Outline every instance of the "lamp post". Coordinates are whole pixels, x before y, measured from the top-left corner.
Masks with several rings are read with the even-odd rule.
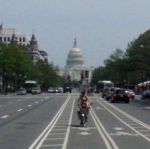
[[[2,70],[3,72],[2,67],[2,50],[0,46],[0,91],[2,94],[3,90],[3,83]]]

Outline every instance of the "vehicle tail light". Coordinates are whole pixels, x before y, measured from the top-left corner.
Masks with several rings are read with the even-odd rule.
[[[112,93],[112,96],[113,98],[117,96],[116,95],[115,93]]]

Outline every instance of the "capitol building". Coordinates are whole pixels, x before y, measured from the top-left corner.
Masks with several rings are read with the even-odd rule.
[[[93,68],[92,67],[90,68],[86,67],[85,64],[83,57],[83,56],[80,49],[77,46],[77,42],[75,37],[73,48],[69,51],[66,62],[66,65],[63,71],[61,70],[62,75],[67,79],[71,80],[69,81],[74,81],[82,83],[84,85],[88,85],[90,82],[91,81]]]

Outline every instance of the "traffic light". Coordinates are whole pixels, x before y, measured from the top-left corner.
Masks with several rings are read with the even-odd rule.
[[[81,80],[85,79],[84,78],[84,72],[81,72]]]
[[[85,71],[85,78],[89,78],[89,71]]]

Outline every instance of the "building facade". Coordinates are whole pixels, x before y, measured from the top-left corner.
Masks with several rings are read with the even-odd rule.
[[[5,44],[10,44],[12,42],[12,38],[16,40],[17,44],[24,45],[26,46],[29,45],[30,41],[30,38],[24,34],[17,33],[15,28],[4,28],[2,24],[0,26],[0,42],[7,43]]]
[[[32,59],[34,63],[38,61],[39,60],[41,60],[45,62],[48,62],[48,54],[44,51],[40,50],[38,46],[38,41],[37,41],[35,36],[33,33],[31,38],[27,36],[24,34],[17,33],[16,29],[14,28],[4,28],[2,24],[0,26],[0,42],[2,42],[8,44],[16,44],[24,46],[27,46],[27,50],[31,56]]]

